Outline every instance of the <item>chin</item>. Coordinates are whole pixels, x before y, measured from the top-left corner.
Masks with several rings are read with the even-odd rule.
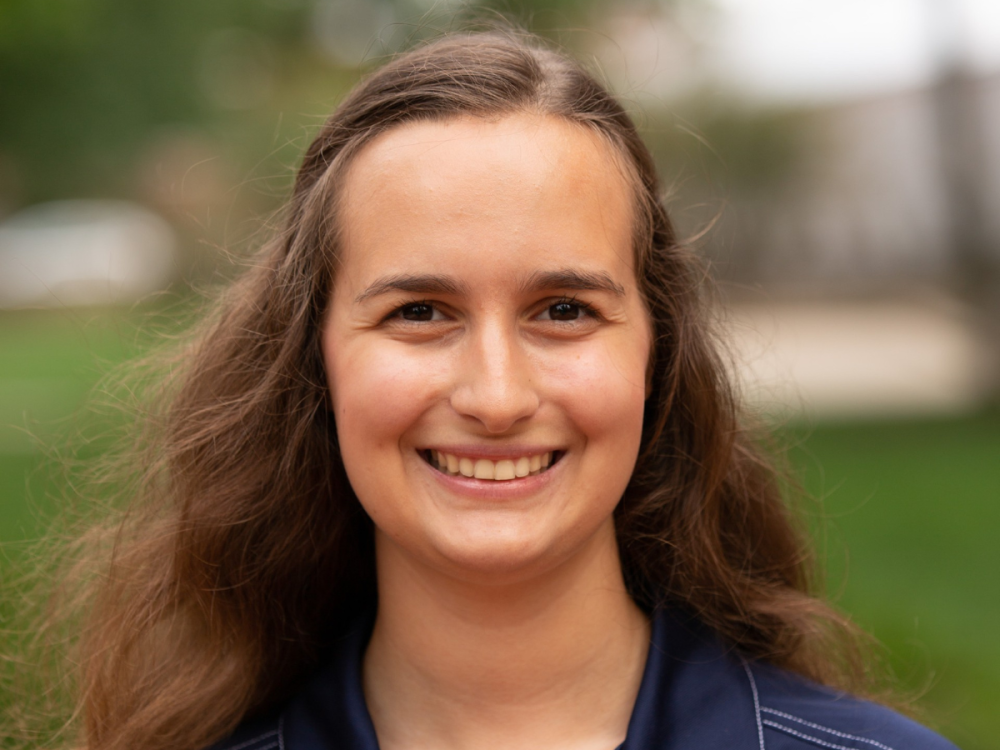
[[[559,533],[541,535],[537,533],[537,525],[525,523],[528,528],[516,528],[522,524],[514,523],[492,528],[461,528],[436,540],[435,551],[445,570],[451,575],[462,580],[492,585],[513,584],[547,574],[572,559],[578,551],[587,546],[597,529],[573,541],[573,535],[565,530]]]
[[[438,552],[449,574],[465,580],[475,580],[482,583],[495,584],[519,581],[542,573],[558,564],[556,557],[551,549],[530,540],[503,537],[480,539],[465,539],[458,543],[439,547]]]

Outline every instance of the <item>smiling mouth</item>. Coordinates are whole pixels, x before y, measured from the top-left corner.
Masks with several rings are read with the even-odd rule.
[[[429,449],[420,451],[421,456],[433,467],[439,471],[450,476],[461,476],[483,480],[506,481],[532,476],[543,473],[553,466],[564,454],[560,451],[551,451],[539,454],[495,461],[489,459],[464,457]]]

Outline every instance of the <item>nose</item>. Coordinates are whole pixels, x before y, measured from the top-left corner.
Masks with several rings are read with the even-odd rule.
[[[517,339],[516,331],[500,322],[483,326],[476,334],[470,333],[461,356],[458,375],[450,402],[457,413],[476,420],[491,434],[502,434],[537,411],[540,401],[536,388],[537,382],[530,361]]]

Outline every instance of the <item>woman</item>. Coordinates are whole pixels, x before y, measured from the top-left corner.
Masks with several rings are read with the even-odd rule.
[[[110,573],[101,578],[81,654],[85,745],[91,748],[327,748],[770,748],[938,749],[951,744],[897,714],[838,690],[867,690],[850,626],[809,590],[806,546],[782,500],[776,475],[749,443],[706,330],[698,296],[703,271],[677,242],[660,200],[653,162],[622,107],[580,67],[534,41],[496,33],[446,37],[398,58],[357,86],[312,142],[299,171],[283,231],[225,300],[168,384],[164,424],[152,442],[138,507],[121,524]]]

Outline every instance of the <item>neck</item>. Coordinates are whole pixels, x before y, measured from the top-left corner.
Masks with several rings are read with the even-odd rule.
[[[585,550],[545,573],[509,583],[489,585],[462,580],[415,563],[384,537],[378,540],[379,612],[364,663],[364,690],[382,750],[435,748],[466,750],[543,746],[553,748],[611,750],[623,740],[642,675],[649,640],[649,623],[627,594],[622,577],[611,519]]]

